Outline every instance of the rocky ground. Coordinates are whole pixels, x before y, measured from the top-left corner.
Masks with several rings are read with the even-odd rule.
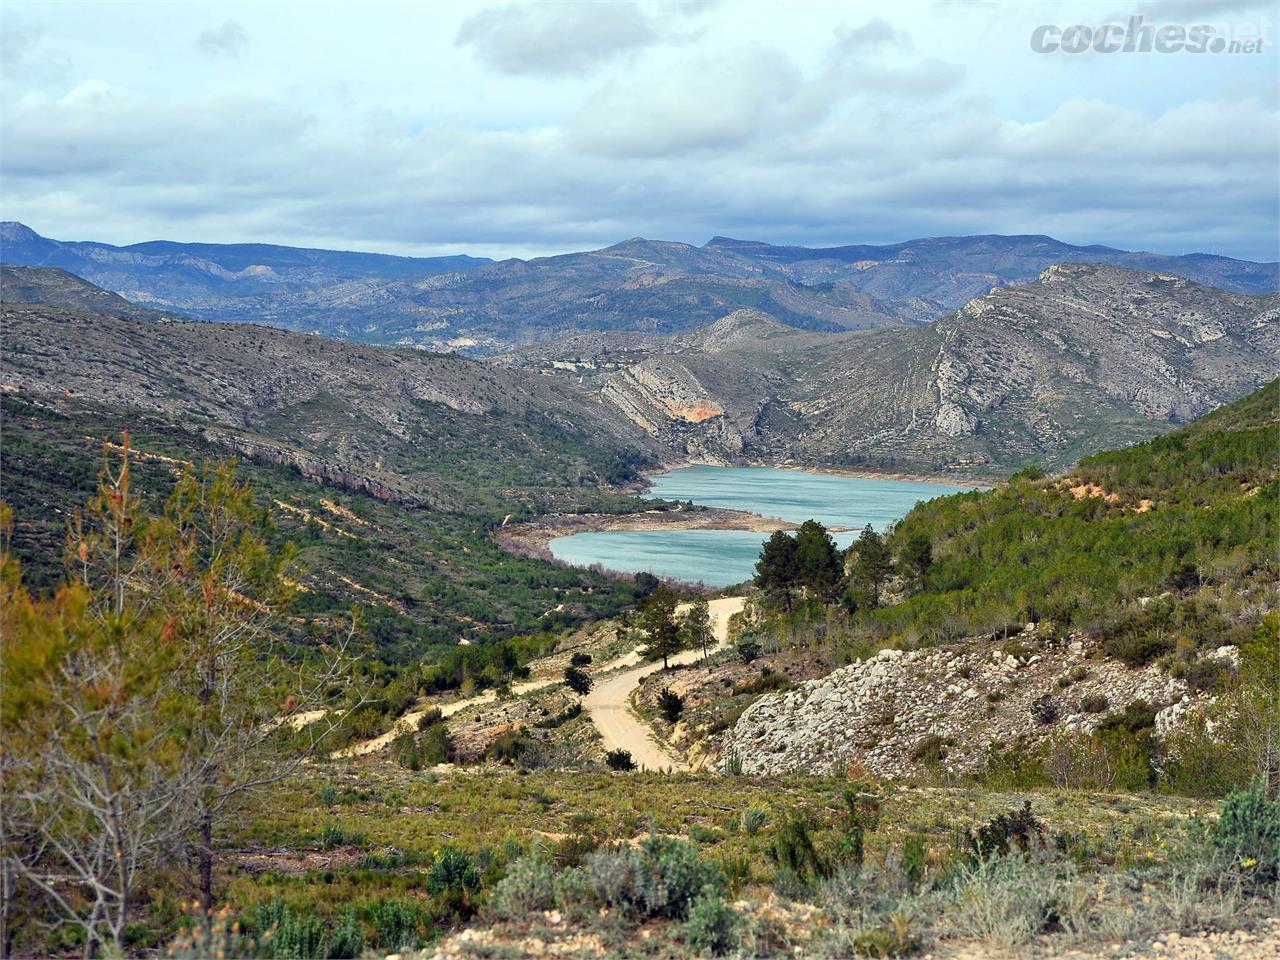
[[[1041,638],[1032,624],[1016,637],[994,645],[989,639],[917,651],[884,650],[872,658],[759,700],[745,711],[724,740],[723,756],[737,755],[746,773],[827,772],[859,765],[876,777],[901,778],[936,765],[951,773],[972,773],[984,763],[990,749],[1019,741],[1039,742],[1061,733],[1091,733],[1103,717],[1143,700],[1158,710],[1155,727],[1161,735],[1178,726],[1187,712],[1198,709],[1202,702],[1185,684],[1153,666],[1136,671],[1105,657],[1079,635],[1060,641]],[[1225,647],[1218,655],[1229,659],[1234,650]]]

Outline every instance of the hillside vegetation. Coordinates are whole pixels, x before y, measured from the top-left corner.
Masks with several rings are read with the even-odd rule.
[[[1036,619],[1101,633],[1117,657],[1143,663],[1192,640],[1192,648],[1230,643],[1258,605],[1270,602],[1275,588],[1280,434],[1280,380],[1267,387],[1172,434],[1130,448],[1087,457],[1066,477],[1042,477],[1030,469],[992,491],[957,495],[922,504],[897,523],[889,545],[897,552],[921,538],[931,545],[932,562],[900,603],[859,614],[858,625],[867,631],[909,643],[1000,629]]]

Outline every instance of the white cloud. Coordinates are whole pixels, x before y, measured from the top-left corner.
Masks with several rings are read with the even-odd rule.
[[[1027,232],[1173,253],[1200,248],[1254,258],[1274,257],[1278,111],[1265,60],[1118,57],[1071,71],[1029,52],[1022,6],[978,24],[968,12],[937,23],[932,6],[905,0],[879,20],[844,26],[846,8],[727,4],[697,13],[704,35],[690,37],[691,14],[662,5],[545,4],[530,17],[640,16],[650,30],[630,34],[589,24],[554,37],[544,25],[509,36],[537,37],[536,55],[491,31],[459,51],[454,38],[479,15],[468,7],[453,15],[380,4],[357,20],[320,4],[308,7],[308,33],[300,40],[296,9],[268,14],[230,0],[219,11],[251,35],[233,69],[191,53],[190,39],[208,25],[208,9],[176,7],[165,37],[125,28],[96,5],[31,14],[40,59],[70,64],[66,78],[26,70],[0,91],[4,218],[21,219],[49,236],[131,242],[157,237],[218,241],[252,240],[410,253],[538,254],[601,246],[635,234],[700,243],[715,233],[801,244],[882,242],[949,233]],[[602,37],[600,49],[580,60],[581,40]],[[482,42],[512,70],[505,73],[479,51]],[[334,83],[332,63],[359,62]],[[548,78],[546,64],[575,65]]]
[[[227,56],[236,57],[247,44],[248,38],[244,29],[238,22],[228,19],[219,26],[202,31],[196,41],[196,46],[202,53],[212,56]]]
[[[486,8],[464,19],[455,41],[458,46],[471,48],[484,63],[503,74],[553,77],[588,72],[604,64],[674,36],[665,29],[661,21],[645,12],[637,3],[621,0],[617,2],[524,2]]]

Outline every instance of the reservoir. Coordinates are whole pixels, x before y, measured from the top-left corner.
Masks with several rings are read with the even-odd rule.
[[[796,523],[812,518],[830,527],[847,527],[847,532],[832,534],[839,547],[847,546],[868,523],[882,531],[909,511],[917,502],[969,489],[940,483],[841,476],[778,468],[693,466],[654,476],[648,497],[747,511]],[[611,570],[634,573],[648,571],[657,575],[719,587],[752,578],[762,542],[769,534],[730,530],[593,531],[557,538],[548,544],[553,555],[562,562],[582,566],[597,564]]]

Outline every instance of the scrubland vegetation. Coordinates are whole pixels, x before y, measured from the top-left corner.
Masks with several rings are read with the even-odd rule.
[[[758,614],[704,670],[728,663],[736,672],[714,696],[676,692],[670,671],[642,705],[664,732],[705,716],[710,699],[727,725],[746,703],[885,646],[916,647],[975,637],[1006,650],[1030,621],[1042,635],[1096,639],[1103,656],[1165,670],[1215,698],[1203,721],[1172,742],[1154,737],[1152,704],[1116,709],[1096,696],[1097,731],[1043,748],[1010,743],[978,775],[959,778],[935,769],[911,781],[877,782],[853,768],[834,776],[742,776],[730,761],[719,774],[636,773],[626,753],[563,748],[591,728],[576,699],[625,632],[654,660],[708,643],[705,607],[679,618],[669,589],[489,555],[484,520],[433,513],[427,530],[380,501],[320,490],[282,469],[110,457],[100,482],[73,437],[81,421],[24,407],[16,441],[23,465],[4,555],[2,946],[6,954],[333,957],[443,949],[447,955],[520,955],[532,941],[596,956],[907,956],[959,948],[1051,955],[1148,940],[1157,933],[1254,928],[1276,912],[1280,867],[1280,802],[1276,796],[1280,643],[1275,608],[1277,385],[1160,441],[1088,459],[1065,480],[1027,471],[991,492],[958,495],[917,507],[884,538],[869,530],[843,555],[816,523],[769,539],[760,558]],[[461,766],[456,728],[431,704],[492,689],[498,701],[552,653],[554,695]],[[307,576],[322,566],[379,584],[414,583],[415,602],[342,604]],[[564,626],[626,609],[643,595],[649,600],[600,646],[564,649]],[[331,751],[382,732],[423,697],[436,696],[380,755],[338,761]],[[88,503],[71,521],[66,565],[25,564],[64,533],[42,503]],[[435,594],[390,561],[426,544],[450,590]],[[442,610],[474,645],[433,646]],[[580,606],[560,620],[532,613],[559,590]],[[158,429],[146,449],[179,454],[179,438]],[[1056,705],[1050,697],[1032,706],[1049,725]],[[921,760],[946,747],[923,736]],[[1240,662],[1209,654],[1234,646]],[[308,512],[270,509],[280,499]]]

